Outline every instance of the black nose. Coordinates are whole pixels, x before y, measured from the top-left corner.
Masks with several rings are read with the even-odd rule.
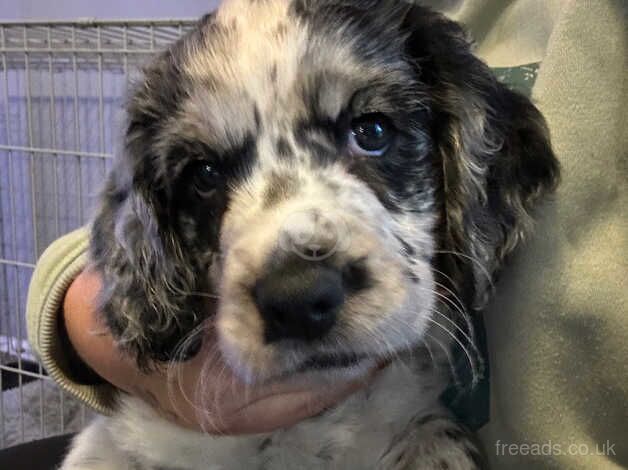
[[[344,292],[341,274],[335,269],[312,262],[292,262],[272,270],[258,281],[254,289],[254,299],[265,323],[265,338],[268,343],[289,338],[310,341],[322,338],[331,328],[335,322],[337,314],[344,301]]]

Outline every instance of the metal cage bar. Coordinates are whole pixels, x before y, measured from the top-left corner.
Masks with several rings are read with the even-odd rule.
[[[122,102],[130,79],[150,57],[185,33],[195,22],[189,19],[167,20],[0,21],[0,185],[0,389],[0,448],[59,433],[79,430],[85,420],[85,408],[55,386],[34,356],[25,340],[25,299],[28,283],[38,257],[54,239],[84,223],[113,155],[112,137],[116,136]]]

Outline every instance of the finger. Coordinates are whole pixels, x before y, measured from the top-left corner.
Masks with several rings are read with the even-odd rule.
[[[212,427],[219,432],[230,434],[246,434],[268,432],[281,428],[291,426],[305,419],[315,416],[336,405],[371,382],[380,369],[376,368],[371,371],[364,377],[348,382],[327,386],[313,387],[270,395],[248,403],[234,413],[223,413],[220,420],[213,420],[221,423],[217,426],[215,422],[207,423],[208,428]]]

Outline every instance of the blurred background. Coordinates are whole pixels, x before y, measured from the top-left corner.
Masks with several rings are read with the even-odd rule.
[[[106,173],[110,167],[123,126],[123,104],[128,91],[141,66],[191,27],[196,18],[216,7],[218,0],[139,1],[113,0],[101,1],[0,0],[0,448],[81,429],[90,413],[52,382],[32,353],[26,339],[25,306],[29,283],[37,259],[54,239],[87,223]]]
[[[108,19],[155,19],[191,17],[197,17],[215,8],[220,0],[188,0],[166,1],[144,0],[110,0],[106,1],[94,0],[61,0],[57,1],[43,0],[0,0],[0,20],[63,20],[87,18]]]

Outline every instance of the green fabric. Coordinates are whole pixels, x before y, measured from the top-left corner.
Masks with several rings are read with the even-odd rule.
[[[530,97],[532,93],[532,89],[536,80],[539,71],[540,63],[532,63],[524,65],[512,67],[496,67],[492,69],[498,80],[503,83],[511,89],[517,91],[525,96]]]

